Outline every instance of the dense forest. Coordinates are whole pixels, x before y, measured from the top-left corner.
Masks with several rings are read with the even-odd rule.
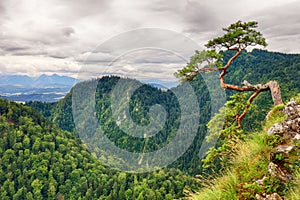
[[[25,106],[5,100],[0,100],[0,111],[1,115],[0,122],[1,135],[0,142],[0,199],[59,199],[172,199],[182,197],[184,189],[192,188],[196,188],[197,184],[188,176],[177,169],[162,169],[153,173],[135,174],[128,174],[114,170],[104,166],[89,153],[79,139],[75,137],[69,132],[61,130],[54,124],[29,107]]]

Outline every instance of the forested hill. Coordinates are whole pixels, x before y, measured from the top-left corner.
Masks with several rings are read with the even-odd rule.
[[[17,199],[30,199],[34,200],[45,199],[152,199],[170,199],[179,198],[183,196],[184,187],[195,187],[194,183],[190,177],[175,169],[159,170],[155,172],[146,174],[128,174],[114,170],[104,166],[89,153],[79,139],[74,137],[70,132],[63,131],[42,116],[30,107],[0,99],[0,200]]]
[[[137,124],[147,124],[149,119],[148,113],[150,105],[161,104],[167,111],[169,117],[163,129],[159,134],[147,141],[140,139],[135,139],[118,129],[116,122],[112,115],[110,107],[111,95],[112,89],[119,79],[118,77],[105,77],[99,80],[96,95],[96,102],[97,114],[100,123],[105,130],[108,137],[120,147],[132,152],[141,152],[141,150],[152,151],[160,148],[166,144],[176,133],[180,117],[180,108],[175,96],[171,91],[164,92],[158,89],[145,85],[135,92],[130,101],[132,116]],[[233,62],[229,72],[225,78],[226,82],[239,85],[244,79],[253,84],[260,83],[264,84],[271,80],[275,80],[279,82],[282,91],[283,100],[286,101],[291,97],[300,92],[300,54],[286,54],[254,49],[251,53],[244,52]],[[200,160],[198,155],[206,130],[206,125],[210,117],[210,99],[209,92],[206,85],[202,77],[199,76],[191,83],[197,96],[201,112],[198,132],[192,144],[182,157],[170,166],[181,169],[193,174],[200,173],[202,170]],[[31,102],[28,104],[38,110],[64,130],[74,132],[75,130],[72,113],[72,90],[65,98],[54,104],[48,104],[36,102]],[[249,113],[243,122],[243,126],[245,130],[259,129],[268,111],[272,106],[272,100],[269,92],[265,92],[255,99],[254,104],[256,104]],[[224,61],[226,61],[232,56],[226,52]],[[227,90],[227,99],[233,93]]]

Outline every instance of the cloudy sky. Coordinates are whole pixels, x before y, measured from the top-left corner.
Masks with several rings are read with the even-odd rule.
[[[258,21],[260,30],[264,35],[269,43],[268,50],[292,53],[300,53],[300,0],[199,0],[195,1],[189,0],[53,0],[46,1],[34,0],[22,1],[18,0],[0,0],[0,74],[19,74],[33,76],[56,73],[75,77],[79,76],[87,78],[104,74],[118,74],[137,78],[141,80],[154,79],[161,79],[165,81],[174,81],[173,73],[184,65],[190,55],[190,49],[197,47],[201,48],[207,40],[222,34],[222,28],[239,20],[247,21],[252,20]],[[196,45],[191,44],[192,40]]]

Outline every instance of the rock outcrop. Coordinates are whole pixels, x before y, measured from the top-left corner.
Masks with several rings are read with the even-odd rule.
[[[275,138],[279,138],[277,144],[276,142],[274,147],[275,155],[272,159],[268,166],[268,176],[274,177],[284,183],[288,181],[293,179],[292,173],[290,172],[292,167],[289,163],[285,163],[285,158],[288,158],[290,153],[295,150],[295,143],[300,140],[300,106],[293,100],[292,100],[286,104],[282,112],[287,116],[285,120],[281,123],[276,123],[268,129],[268,136],[275,136]],[[285,199],[277,193],[273,193],[271,194],[256,194],[256,200],[281,200]],[[256,181],[260,185],[264,185],[264,180],[268,178],[266,176]],[[289,165],[291,167],[285,167]]]

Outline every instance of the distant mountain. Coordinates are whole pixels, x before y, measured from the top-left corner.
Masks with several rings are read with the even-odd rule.
[[[165,81],[157,79],[150,79],[146,80],[142,81],[142,82],[150,85],[159,89],[169,89],[175,87],[179,84],[179,82],[173,81]]]
[[[34,77],[30,77],[26,75],[1,75],[0,78],[0,85],[11,85],[21,87],[19,86],[28,87],[35,87],[35,88],[59,86],[73,86],[77,81],[77,79],[71,77],[56,75],[58,74],[48,75],[42,74],[42,75],[36,78]]]
[[[27,86],[31,84],[32,84],[33,80],[31,77],[24,75],[1,75],[0,78],[0,85],[20,85]]]
[[[151,86],[155,88],[160,89],[164,91],[168,90],[168,88],[162,85],[155,83],[151,83],[153,84],[148,84]]]
[[[77,81],[77,79],[66,76],[60,76],[56,74],[54,74],[50,76],[44,74],[33,80],[33,86],[38,87],[56,86],[73,86]]]
[[[66,94],[74,85],[78,80],[74,78],[66,76],[61,76],[56,74],[50,75],[46,75],[44,74],[38,77],[31,77],[24,75],[0,75],[0,97],[15,101],[23,101],[21,102],[33,101],[52,102],[57,101],[66,95]]]

